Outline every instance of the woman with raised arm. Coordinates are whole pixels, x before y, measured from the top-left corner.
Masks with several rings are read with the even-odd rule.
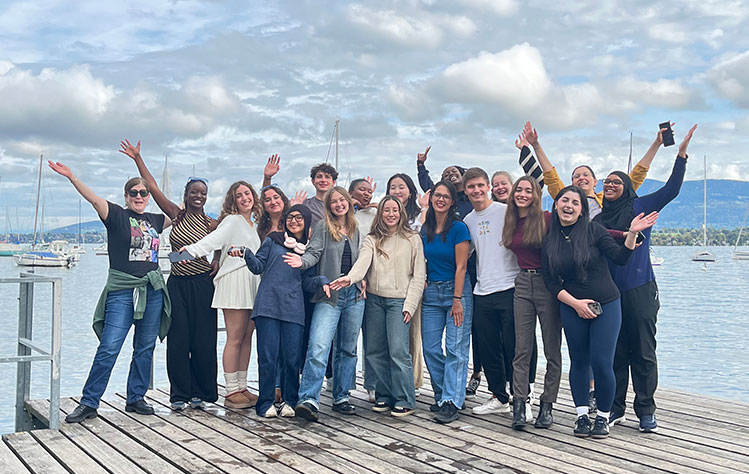
[[[370,233],[364,241],[359,257],[348,273],[331,283],[331,289],[340,290],[361,281],[366,277],[368,283],[367,308],[367,357],[377,379],[375,391],[376,401],[372,409],[377,412],[390,411],[392,416],[400,417],[412,414],[415,404],[414,383],[409,346],[409,328],[412,317],[419,305],[423,292],[425,280],[425,263],[422,244],[419,234],[410,229],[405,209],[399,199],[393,196],[386,196],[378,206],[378,211]]]
[[[309,340],[299,390],[298,402],[295,408],[296,415],[310,421],[318,420],[319,399],[331,346],[335,339],[333,362],[333,410],[345,415],[353,415],[356,411],[354,405],[349,403],[349,391],[356,372],[358,338],[364,310],[363,290],[361,285],[327,293],[319,288],[312,300],[315,304],[309,332]],[[318,265],[318,275],[327,277],[331,281],[349,272],[359,256],[359,233],[351,197],[345,189],[335,185],[325,195],[323,203],[324,218],[316,224],[304,255],[287,254],[282,257],[291,267],[306,269]]]
[[[622,325],[617,343],[614,361],[614,370],[616,377],[616,393],[610,419],[612,425],[623,421],[625,417],[625,400],[631,371],[635,395],[634,410],[639,420],[639,429],[643,432],[657,432],[654,395],[658,380],[655,336],[657,315],[660,306],[656,281],[650,260],[650,227],[642,232],[644,239],[626,266],[610,266],[610,272],[621,294]],[[634,215],[659,211],[678,196],[684,178],[687,159],[687,149],[697,125],[693,125],[680,145],[671,175],[663,187],[646,196],[637,197],[631,178],[624,172],[616,171],[608,175],[603,182],[603,211],[593,220],[609,229],[625,231]]]
[[[430,407],[435,413],[435,422],[450,423],[459,417],[458,411],[463,405],[466,394],[463,384],[467,375],[473,308],[472,286],[467,272],[467,264],[470,247],[470,234],[466,225],[457,216],[457,191],[451,182],[439,181],[431,191],[425,222],[420,232],[427,262],[427,283],[422,304],[422,336],[424,357],[431,377],[435,403]],[[445,341],[445,350],[443,351],[443,334]]]
[[[657,211],[648,215],[639,214],[631,220],[624,245],[617,244],[602,225],[588,220],[588,200],[585,192],[577,186],[568,186],[558,193],[553,208],[550,229],[542,243],[542,265],[544,282],[547,288],[560,302],[560,313],[570,357],[570,385],[577,415],[574,435],[580,437],[606,438],[609,433],[609,415],[613,403],[615,384],[613,366],[614,352],[621,323],[620,293],[611,277],[607,259],[618,265],[626,265],[636,245],[636,234],[652,226],[657,221]],[[595,378],[598,410],[594,425],[588,415],[588,397],[591,367]]]
[[[217,312],[211,305],[214,291],[213,276],[218,270],[219,255],[215,255],[210,264],[204,256],[195,260],[172,263],[167,286],[172,302],[172,322],[167,339],[167,372],[170,382],[170,398],[171,408],[178,411],[184,409],[188,403],[194,408],[203,408],[205,402],[214,402],[218,399],[217,384],[217,359],[216,355],[217,337]],[[161,191],[140,154],[140,141],[134,146],[126,139],[121,144],[120,152],[133,159],[141,176],[146,182],[157,205],[172,220],[173,226],[168,238],[172,248],[177,249],[200,240],[217,227],[217,221],[208,217],[204,210],[208,189],[208,181],[203,178],[190,177],[185,186],[183,196],[184,208],[173,202]]]
[[[243,246],[255,253],[261,244],[252,218],[257,219],[261,209],[256,192],[250,184],[244,181],[237,181],[231,185],[226,193],[216,229],[198,241],[182,247],[179,252],[186,251],[192,256],[198,258],[220,249],[220,268],[214,279],[215,290],[211,306],[222,310],[224,316],[226,331],[226,341],[222,357],[226,391],[224,405],[230,408],[249,408],[255,405],[258,397],[247,390],[247,371],[250,361],[254,323],[250,318],[260,278],[252,274],[241,259],[230,258],[227,252],[229,248]]]
[[[236,249],[229,252],[233,256],[242,256],[251,272],[262,277],[255,302],[252,317],[255,322],[257,333],[258,370],[259,380],[259,394],[256,411],[260,417],[273,418],[280,414],[284,417],[294,417],[294,408],[298,402],[299,374],[301,367],[305,315],[303,285],[314,291],[321,287],[328,297],[330,293],[326,286],[329,281],[324,275],[305,278],[303,272],[286,264],[282,257],[288,253],[303,255],[307,246],[311,213],[305,205],[297,204],[288,209],[283,215],[284,227],[283,232],[271,232],[255,255],[248,249]],[[274,404],[274,393],[279,379],[282,399],[278,410]]]
[[[63,164],[49,161],[50,168],[68,179],[82,197],[92,204],[107,230],[109,269],[107,280],[94,314],[93,329],[100,341],[85,385],[79,406],[65,418],[67,423],[77,423],[96,416],[101,397],[106,389],[110,375],[130,327],[134,324],[133,352],[127,385],[126,411],[146,415],[154,414],[153,407],[145,402],[144,397],[148,388],[153,352],[157,336],[162,340],[169,330],[171,305],[166,286],[158,265],[158,255],[160,244],[159,234],[171,224],[170,217],[144,212],[151,194],[147,183],[141,178],[131,178],[124,186],[125,209],[98,196]]]

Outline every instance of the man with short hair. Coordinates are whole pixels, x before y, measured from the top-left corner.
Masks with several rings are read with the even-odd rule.
[[[474,209],[463,220],[469,230],[477,258],[477,281],[474,287],[474,320],[483,370],[493,397],[482,405],[473,409],[473,414],[510,413],[509,396],[506,390],[506,383],[512,380],[512,361],[514,357],[514,315],[513,310],[514,280],[519,271],[515,254],[501,244],[502,234],[507,206],[490,198],[490,181],[486,172],[479,168],[470,168],[463,174],[463,187]]]
[[[309,208],[312,214],[310,228],[314,229],[316,224],[324,218],[324,198],[326,193],[336,184],[338,173],[334,167],[328,163],[321,163],[311,168],[310,177],[313,185],[316,191],[315,195],[304,200],[303,204]]]

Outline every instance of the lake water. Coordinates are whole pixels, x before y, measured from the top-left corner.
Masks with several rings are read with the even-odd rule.
[[[733,261],[730,247],[718,247],[709,249],[718,259],[703,271],[703,265],[690,260],[690,256],[698,249],[690,247],[656,247],[655,254],[665,259],[665,264],[655,268],[661,299],[658,327],[659,386],[687,391],[704,396],[719,397],[749,402],[749,359],[746,352],[749,326],[749,261]],[[108,260],[103,256],[96,256],[89,245],[88,250],[76,267],[69,269],[36,269],[37,274],[63,277],[63,304],[61,396],[80,396],[98,342],[91,328],[92,313],[106,278]],[[0,356],[16,355],[18,285],[0,285]],[[14,431],[15,364],[0,364],[0,406],[7,407],[0,410],[0,434]],[[49,334],[51,285],[38,285],[35,294],[34,340],[48,348]],[[124,392],[132,345],[131,335],[126,341],[111,378],[107,393]],[[32,366],[31,398],[48,398],[49,363],[35,362]],[[165,366],[165,344],[156,343],[154,385],[168,388]],[[17,277],[21,269],[9,258],[1,258],[0,263],[0,278]],[[256,355],[252,356],[249,378],[256,381]],[[224,333],[219,333],[219,355],[224,341]],[[565,349],[564,374],[569,370]]]

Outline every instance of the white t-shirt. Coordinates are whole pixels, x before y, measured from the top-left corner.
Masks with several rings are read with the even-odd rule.
[[[375,218],[376,217],[377,209],[376,207],[367,207],[369,208],[360,209],[355,212],[355,216],[359,230],[360,238],[360,248],[370,231]]]
[[[471,235],[471,243],[477,253],[477,281],[473,293],[477,295],[485,295],[509,289],[514,287],[514,280],[520,270],[514,253],[502,245],[502,235],[507,205],[497,202],[492,202],[487,208],[479,212],[475,210],[470,213],[462,220],[467,226]]]

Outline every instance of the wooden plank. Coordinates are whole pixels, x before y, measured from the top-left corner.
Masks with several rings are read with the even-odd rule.
[[[84,427],[107,444],[127,458],[132,462],[147,472],[157,473],[182,474],[184,470],[179,469],[169,461],[159,455],[160,450],[160,446],[155,446],[151,449],[141,444],[138,440],[133,438],[127,433],[107,422],[104,418],[111,410],[104,406],[99,409],[99,417],[87,420],[78,425]],[[67,413],[71,412],[79,405],[76,400],[68,398],[61,400],[61,408]],[[154,453],[153,449],[159,449]]]
[[[280,474],[290,474],[299,472],[283,462],[290,462],[292,466],[307,467],[306,465],[299,466],[299,462],[291,452],[281,446],[278,450],[263,449],[257,438],[252,439],[248,432],[242,430],[207,413],[207,411],[216,410],[215,404],[212,408],[207,406],[206,411],[188,409],[165,418],[159,410],[158,416],[198,438],[202,439],[218,448],[229,452],[246,464],[252,466],[259,472],[271,470]],[[169,395],[157,390],[151,390],[147,395],[149,401],[167,408],[169,407]]]
[[[29,471],[40,474],[66,474],[69,472],[41,446],[36,441],[28,432],[19,432],[2,436],[8,446],[17,456],[23,460]]]
[[[31,436],[41,445],[45,447],[60,464],[72,473],[93,474],[107,474],[107,471],[99,464],[57,430],[35,430],[30,432]]]
[[[0,474],[21,474],[30,472],[23,463],[19,457],[6,445],[4,441],[0,441]]]
[[[77,423],[69,424],[61,421],[60,432],[89,456],[97,461],[109,472],[113,474],[142,474],[146,472],[131,461],[81,424]],[[49,413],[49,404],[48,400],[35,400],[27,402],[27,406],[33,404],[35,409],[47,414]],[[61,408],[60,419],[64,421],[65,413]]]

